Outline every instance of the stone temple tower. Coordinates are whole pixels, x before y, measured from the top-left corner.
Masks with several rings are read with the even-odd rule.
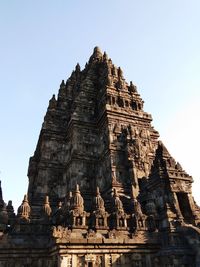
[[[62,81],[57,97],[53,96],[50,100],[34,155],[30,159],[28,172],[29,184],[28,191],[15,216],[11,201],[7,205],[4,201],[0,190],[0,267],[59,267],[82,266],[87,267],[128,266],[150,267],[169,266],[196,267],[200,266],[200,209],[195,202],[192,195],[191,187],[193,180],[172,157],[164,145],[159,139],[159,133],[151,126],[152,116],[143,110],[143,101],[133,83],[128,84],[125,80],[121,68],[116,67],[108,56],[97,47],[83,70],[77,65],[67,81]]]

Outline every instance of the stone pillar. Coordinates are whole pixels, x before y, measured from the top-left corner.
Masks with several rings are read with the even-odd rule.
[[[112,256],[109,254],[105,254],[104,261],[105,265],[103,266],[108,267],[112,266]]]
[[[72,255],[72,267],[77,267],[78,266],[77,262],[78,264],[77,260],[77,256],[76,255]]]
[[[105,215],[104,220],[104,226],[107,227],[108,225],[107,215],[106,217]]]
[[[127,227],[127,220],[128,219],[124,218],[124,227]]]
[[[73,258],[74,254],[73,256],[69,255],[67,256],[60,256],[58,259],[58,267],[73,267],[77,266],[76,263],[76,261],[74,265],[73,262]]]
[[[83,215],[82,220],[82,226],[85,226],[86,224],[86,219],[85,215]]]
[[[67,266],[67,258],[62,256],[59,256],[58,259],[58,267],[63,267]]]

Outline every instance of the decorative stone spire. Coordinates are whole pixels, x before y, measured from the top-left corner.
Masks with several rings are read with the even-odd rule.
[[[105,211],[104,202],[104,201],[100,194],[99,187],[97,187],[96,190],[96,195],[93,200],[93,206],[94,210],[98,210],[103,212]]]
[[[180,163],[178,162],[177,161],[175,168],[178,170],[183,171],[183,169]]]
[[[80,193],[79,186],[80,185],[76,184],[76,188],[75,190],[72,198],[71,209],[76,210],[80,211],[78,212],[83,212],[84,208],[84,202],[83,198]]]
[[[129,91],[132,95],[132,93],[136,93],[137,91],[137,87],[132,83],[134,82],[130,81]]]
[[[101,60],[103,56],[103,55],[99,47],[95,47],[92,55],[90,58],[89,62],[91,62],[97,60]]]
[[[64,81],[63,79],[60,85],[60,88],[64,88],[66,86]],[[54,94],[54,96],[55,96],[55,95]]]
[[[55,109],[57,104],[56,97],[55,99],[55,94],[53,94],[53,95],[49,102],[49,106],[48,109]]]
[[[113,203],[115,211],[122,212],[124,212],[123,207],[122,201],[120,199],[116,189],[114,188]]]
[[[123,79],[123,72],[121,68],[119,66],[118,71],[118,77],[122,79]]]
[[[73,85],[76,80],[76,74],[74,70],[73,70],[70,77],[68,78],[67,83],[72,85],[72,83]]]
[[[137,199],[136,198],[133,200],[133,204],[134,214],[137,216],[142,216],[143,215],[142,211],[141,206]]]
[[[6,208],[9,216],[9,217],[13,218],[15,216],[14,211],[13,204],[12,206],[12,201],[10,200],[9,199],[8,204]]]
[[[47,197],[46,195],[43,207],[43,212],[44,210],[45,215],[50,216],[52,212],[52,210],[50,206],[49,199],[48,195]]]
[[[53,102],[55,102],[55,104],[53,104],[53,108],[57,108],[55,107],[60,106],[61,102],[62,102],[66,95],[67,85],[63,79],[62,82],[61,82],[59,91],[58,96],[58,100]]]
[[[103,60],[106,61],[108,61],[108,56],[106,52],[104,52],[103,56]]]
[[[80,64],[78,62],[75,68],[75,71],[78,72],[82,71],[81,70]]]
[[[29,220],[30,216],[31,209],[29,204],[27,195],[24,195],[24,199],[23,199],[22,203],[18,209],[18,216],[19,218]]]
[[[118,70],[116,66],[114,64],[112,67],[112,75],[117,77],[118,75]]]

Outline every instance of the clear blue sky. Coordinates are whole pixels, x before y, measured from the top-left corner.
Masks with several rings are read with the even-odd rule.
[[[162,139],[171,153],[195,179],[194,190],[195,197],[200,205],[200,175],[199,171],[200,131],[199,119],[200,111],[199,103],[200,97],[200,14],[200,0],[169,0],[165,1],[155,0],[103,0],[99,1],[89,0],[30,1],[24,0],[15,0],[11,1],[1,0],[0,5],[0,91],[1,95],[0,116],[0,173],[5,201],[12,199],[17,207],[20,203],[24,194],[27,190],[27,171],[29,158],[34,152],[40,129],[50,97],[57,92],[62,79],[66,80],[77,62],[83,67],[92,52],[94,46],[99,45],[101,49],[106,51],[116,65],[121,66],[128,81],[133,80],[145,102],[145,110],[152,113],[154,119],[153,124],[160,133]]]

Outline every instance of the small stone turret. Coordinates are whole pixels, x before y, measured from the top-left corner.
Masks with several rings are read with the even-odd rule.
[[[103,56],[103,60],[106,61],[108,61],[108,56],[106,52],[104,52]]]
[[[99,187],[97,187],[96,191],[96,195],[93,199],[93,209],[97,211],[97,210],[100,211],[104,212],[105,211],[104,202],[104,201],[100,194]]]
[[[29,204],[27,195],[24,195],[24,198],[21,205],[19,206],[18,211],[18,216],[21,220],[22,219],[29,221],[30,219],[30,215],[31,209]]]
[[[65,86],[65,83],[63,79],[60,85],[60,88],[65,88],[66,84]]]
[[[134,197],[134,193],[135,189],[134,191],[134,186],[132,186],[131,201],[132,208],[130,209],[133,210],[133,213],[138,216],[142,216],[143,214],[140,203],[139,202],[135,196]]]
[[[127,227],[127,215],[124,211],[122,201],[120,199],[116,189],[114,187],[113,203],[113,212],[111,218],[111,227],[117,229],[125,230]]]
[[[83,212],[84,208],[84,202],[83,198],[80,193],[79,186],[80,185],[76,184],[76,188],[73,195],[71,205],[71,209],[74,210],[78,210],[79,212]]]
[[[75,71],[79,73],[81,70],[80,64],[78,63],[77,62],[75,69]]]
[[[99,187],[96,188],[96,193],[93,199],[93,206],[92,223],[94,228],[99,229],[108,229],[108,221],[107,223],[108,214],[105,210],[104,201],[100,194]]]
[[[118,77],[119,79],[123,79],[123,72],[121,68],[119,67],[117,71],[118,71]]]
[[[10,201],[9,199],[8,204],[6,208],[8,215],[9,220],[8,218],[8,224],[12,225],[14,223],[15,217],[14,209],[12,203],[11,199]]]
[[[52,97],[49,101],[49,105],[48,109],[55,109],[57,104],[56,97],[55,99],[55,95],[54,93]]]
[[[129,90],[131,94],[133,93],[137,93],[137,88],[133,83],[131,80],[130,83]]]
[[[12,200],[9,200],[8,202],[7,209],[6,207],[8,214],[12,215],[10,214],[14,214],[14,209],[12,204]]]
[[[70,225],[75,228],[85,228],[86,226],[86,215],[87,215],[85,211],[84,210],[84,202],[83,197],[82,197],[79,189],[79,185],[77,184],[76,183],[76,188],[74,192],[73,196],[71,199],[70,217]]]
[[[132,225],[131,226],[133,231],[138,230],[144,230],[145,226],[145,221],[146,217],[144,213],[143,215],[142,209],[140,203],[135,196],[135,189],[133,185],[132,184],[131,197],[131,208],[130,208],[133,213],[132,213],[131,217],[132,221]]]
[[[55,211],[53,215],[53,223],[57,225],[60,225],[64,223],[64,218],[63,209],[63,205],[61,201],[59,201]]]
[[[89,62],[96,61],[97,60],[101,60],[103,56],[103,55],[99,47],[95,47],[92,55],[90,58]]]
[[[115,211],[123,213],[124,211],[122,201],[120,199],[116,189],[114,188],[113,203],[113,207]]]

